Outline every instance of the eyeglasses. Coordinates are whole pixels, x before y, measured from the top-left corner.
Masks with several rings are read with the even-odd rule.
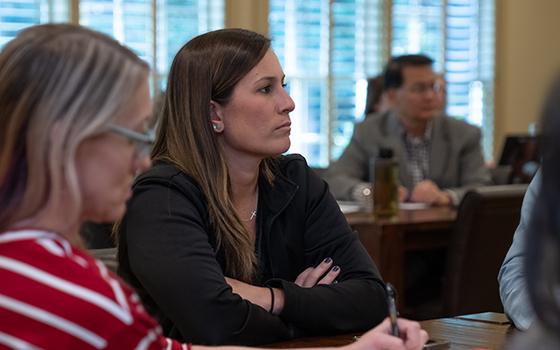
[[[417,94],[423,94],[427,92],[432,92],[437,93],[442,92],[443,88],[442,84],[435,82],[436,83],[427,84],[421,83],[415,84],[409,87],[408,90],[409,92]]]
[[[135,157],[138,159],[143,158],[149,155],[155,140],[155,136],[153,130],[150,130],[145,133],[140,133],[124,127],[113,124],[109,124],[109,131],[124,137],[130,141],[134,145],[135,149]]]

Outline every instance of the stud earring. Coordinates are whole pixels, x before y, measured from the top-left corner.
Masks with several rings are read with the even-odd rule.
[[[221,132],[223,129],[223,125],[222,123],[216,122],[217,123],[212,123],[212,124],[214,131],[219,132]]]

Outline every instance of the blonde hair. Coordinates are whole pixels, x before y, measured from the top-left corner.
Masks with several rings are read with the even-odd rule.
[[[156,142],[152,152],[153,159],[170,162],[197,181],[207,199],[211,224],[215,232],[218,248],[223,248],[226,259],[225,272],[230,276],[247,282],[253,279],[256,269],[256,259],[253,241],[237,215],[233,204],[228,169],[225,159],[221,153],[216,134],[212,129],[210,119],[210,104],[211,100],[226,106],[237,83],[263,58],[270,46],[270,40],[262,35],[242,29],[224,29],[207,33],[194,38],[180,49],[173,62],[169,76],[165,99],[160,116]],[[268,159],[261,162],[260,171],[270,183],[273,179],[272,160]]]
[[[143,82],[147,79],[149,67],[129,50],[107,36],[79,26],[66,24],[48,24],[28,28],[7,44],[0,55],[0,231],[20,221],[33,218],[49,205],[58,205],[57,200],[62,190],[68,190],[75,208],[79,213],[81,202],[74,160],[78,145],[85,139],[102,131],[121,111],[126,102],[131,101]]]

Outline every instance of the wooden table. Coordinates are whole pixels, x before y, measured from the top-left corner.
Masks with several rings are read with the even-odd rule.
[[[450,343],[449,349],[454,350],[470,350],[474,348],[495,349],[497,350],[502,348],[509,334],[515,333],[515,329],[509,322],[497,320],[496,319],[506,319],[504,314],[494,313],[485,313],[483,314],[470,315],[468,316],[486,315],[496,315],[495,320],[490,320],[482,318],[463,318],[464,316],[424,321],[420,322],[422,326],[428,333],[431,339],[445,340]]]
[[[352,228],[357,231],[361,241],[370,255],[374,260],[384,280],[393,284],[399,293],[399,300],[400,308],[404,308],[404,289],[405,282],[404,269],[405,251],[424,250],[446,247],[449,241],[451,229],[457,214],[455,208],[445,207],[432,207],[427,209],[409,210],[400,210],[397,217],[390,219],[374,219],[371,214],[360,212],[344,214]]]
[[[444,340],[449,342],[449,350],[463,350],[476,348],[493,349],[501,349],[508,336],[516,330],[506,321],[504,314],[492,313],[480,314],[439,319],[425,321],[419,322],[422,326],[429,334],[431,339]],[[354,334],[342,335],[323,337],[316,337],[304,338],[273,344],[267,347],[277,348],[320,347],[330,347],[347,345],[354,341]]]

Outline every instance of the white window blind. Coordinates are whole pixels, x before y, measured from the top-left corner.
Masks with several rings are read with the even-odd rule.
[[[223,27],[225,7],[224,0],[0,0],[0,47],[15,36],[19,30],[34,24],[49,22],[68,22],[70,17],[69,10],[72,1],[76,1],[79,12],[77,16],[80,24],[105,33],[113,37],[130,48],[153,67],[153,84],[158,89],[165,88],[166,77],[173,58],[180,47],[187,41],[198,34]]]
[[[21,29],[36,24],[57,21],[66,21],[68,18],[68,5],[67,1],[51,0],[0,0],[0,48],[7,42],[13,38]]]
[[[443,0],[393,0],[391,21],[392,25],[392,32],[391,55],[396,56],[411,53],[427,53],[434,61],[434,68],[437,72],[442,70],[444,57],[444,21]]]
[[[311,0],[307,1],[285,0],[270,0],[269,26],[273,44],[287,75],[290,92],[296,103],[296,109],[292,114],[292,146],[288,152],[302,153],[311,165],[319,167],[327,166],[330,160],[338,158],[350,139],[355,122],[361,120],[365,102],[366,78],[379,74],[389,55],[424,53],[434,59],[434,71],[444,74],[447,84],[447,112],[451,115],[482,127],[484,152],[489,159],[492,153],[494,57],[494,0]],[[389,20],[391,31],[385,31],[385,19]]]
[[[157,70],[161,90],[165,89],[165,83],[169,68],[175,55],[182,46],[189,40],[195,36],[209,31],[219,29],[224,27],[224,21],[225,7],[224,0],[155,0],[157,4],[157,19],[156,40],[157,60],[155,63]]]
[[[338,157],[346,145],[353,129],[354,122],[362,116],[365,99],[365,80],[367,75],[380,70],[381,63],[381,51],[382,44],[380,0],[354,0],[336,1],[314,0],[301,1],[295,0],[270,0],[269,29],[273,47],[286,73],[289,91],[296,104],[296,109],[292,114],[292,145],[289,151],[304,154],[312,166],[327,166],[332,157]]]
[[[120,42],[124,43],[128,46],[145,61],[150,63],[154,61],[153,48],[153,39],[152,4],[151,0],[81,0],[79,4],[80,14],[80,24],[107,34],[112,36]]]
[[[222,28],[224,24],[224,0],[80,0],[80,23],[111,35],[121,42],[132,48],[140,57],[152,65],[154,76],[155,84],[159,90],[165,89],[166,77],[174,56],[182,45],[194,36],[207,31]]]

